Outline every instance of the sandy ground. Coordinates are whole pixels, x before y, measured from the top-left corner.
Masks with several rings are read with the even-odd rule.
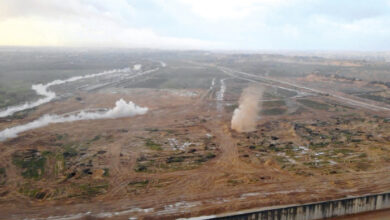
[[[115,101],[120,98],[133,101],[141,106],[146,106],[151,109],[147,114],[130,118],[92,121],[82,121],[64,124],[55,124],[23,133],[20,137],[0,144],[1,154],[0,164],[11,164],[10,158],[13,152],[33,146],[39,147],[49,145],[51,134],[67,132],[70,137],[81,140],[99,133],[108,133],[113,135],[115,142],[96,146],[97,149],[106,149],[108,155],[102,162],[110,168],[109,187],[106,193],[89,199],[78,198],[38,201],[29,199],[17,193],[17,183],[23,180],[15,167],[7,170],[8,180],[6,188],[10,193],[0,199],[0,211],[3,219],[35,218],[52,216],[75,215],[91,218],[102,217],[114,219],[126,219],[130,216],[151,219],[169,219],[180,217],[201,216],[252,208],[256,207],[317,201],[344,197],[348,195],[356,195],[386,191],[390,189],[389,167],[382,167],[371,171],[338,175],[305,177],[294,175],[272,164],[247,163],[239,157],[237,142],[230,128],[231,114],[217,109],[214,100],[210,99],[209,91],[195,90],[196,96],[182,96],[166,91],[138,89],[129,91],[119,91],[115,93],[79,94],[83,99],[82,103],[72,99],[53,102],[40,107],[25,119],[15,120],[9,123],[16,124],[26,123],[46,113],[61,114],[79,109],[112,107]],[[148,127],[165,128],[174,128],[187,129],[189,133],[197,131],[193,124],[186,126],[183,122],[191,121],[193,117],[211,119],[202,124],[202,128],[211,132],[219,146],[219,152],[216,157],[195,169],[156,173],[140,173],[133,170],[141,150],[129,148],[129,137],[144,133],[139,131]],[[159,180],[165,183],[160,187],[151,187],[137,193],[129,194],[126,189],[128,182],[135,179]],[[44,181],[47,187],[56,187],[56,181]],[[125,128],[131,132],[117,135],[116,130]],[[126,163],[122,163],[121,154],[126,154]],[[0,127],[6,127],[11,124],[1,123]]]

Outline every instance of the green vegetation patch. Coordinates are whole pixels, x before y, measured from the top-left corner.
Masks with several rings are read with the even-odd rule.
[[[68,134],[56,134],[56,140],[59,141],[66,139],[68,136]]]
[[[284,100],[275,100],[273,101],[264,102],[263,105],[264,106],[269,108],[280,107],[285,106],[286,104]]]
[[[261,114],[262,115],[280,115],[284,114],[287,110],[284,108],[269,108],[265,109],[262,109]]]
[[[137,181],[133,181],[128,184],[130,186],[137,188],[144,188],[149,184],[149,180],[135,180]]]
[[[23,154],[15,154],[12,156],[12,160],[13,164],[22,169],[22,171],[21,175],[25,178],[39,179],[43,176],[45,168],[46,160],[46,158],[37,151],[33,150],[29,150],[31,151],[23,152]]]
[[[96,135],[90,142],[94,142],[100,140],[101,136],[100,135]]]
[[[157,132],[160,130],[157,128],[145,128],[145,131],[153,132]]]
[[[288,97],[286,98],[296,96],[298,93],[294,91],[288,90],[287,89],[277,88],[277,93],[283,97]]]
[[[87,183],[89,184],[83,184],[79,185],[79,188],[82,190],[81,195],[89,196],[90,197],[97,196],[97,195],[105,193],[107,190],[109,185],[107,183],[103,183],[99,184]]]
[[[4,83],[0,83],[0,108],[4,108],[8,106],[19,104],[31,99],[36,96],[35,91],[31,90],[31,86],[27,83],[19,81],[12,81],[12,83],[6,82],[4,80]]]
[[[348,155],[354,153],[354,151],[350,149],[344,148],[340,148],[342,149],[335,149],[333,150],[334,154],[338,154],[340,153],[344,155]]]
[[[162,150],[161,144],[156,143],[152,140],[151,139],[147,139],[145,145],[152,150],[158,150],[158,151]]]
[[[250,145],[247,147],[251,150],[255,150],[263,152],[266,152],[267,151],[267,147],[266,147],[262,145]]]
[[[307,99],[297,99],[297,103],[298,102],[308,107],[319,110],[329,110],[330,106],[327,104],[311,100]]]
[[[357,157],[362,158],[366,158],[367,156],[367,154],[366,153],[362,153]]]
[[[110,176],[109,172],[109,168],[105,168],[103,169],[104,171],[103,176],[105,177],[109,177]]]
[[[6,173],[6,169],[4,167],[0,167],[0,185],[4,185],[6,182],[6,177],[7,177]]]
[[[227,181],[228,185],[232,186],[236,186],[243,183],[243,181],[241,180],[234,179],[230,179]]]
[[[288,159],[286,157],[282,156],[275,156],[274,158],[276,162],[280,165],[284,165],[285,163],[289,163]]]
[[[21,111],[17,112],[12,115],[7,117],[8,118],[13,119],[11,120],[18,119],[23,119],[28,116],[29,113],[37,109],[35,108],[30,108],[32,109],[28,109]]]
[[[311,161],[309,162],[305,162],[303,163],[304,165],[309,167],[310,168],[319,168],[323,167],[328,164],[330,163],[327,161]]]
[[[70,145],[65,145],[63,149],[64,149],[63,153],[62,153],[64,158],[66,159],[77,156],[78,154],[78,153],[75,147]]]
[[[146,172],[148,170],[148,166],[144,164],[137,164],[137,166],[133,169],[137,172]]]
[[[315,142],[310,142],[309,148],[314,150],[317,149],[326,147],[330,144],[327,142],[321,142],[313,143]]]
[[[208,152],[204,154],[193,154],[195,153],[185,155],[179,154],[166,157],[159,157],[159,155],[153,155],[147,156],[143,155],[137,158],[137,162],[134,170],[137,172],[141,172],[152,173],[161,171],[165,172],[193,169],[197,167],[203,163],[208,161],[216,157],[215,153]]]
[[[166,162],[169,163],[182,162],[187,158],[184,156],[171,156],[167,158]]]
[[[356,95],[359,97],[372,100],[385,103],[388,104],[390,104],[390,99],[382,96],[369,94],[358,94],[360,95]]]
[[[29,197],[33,199],[38,199],[40,200],[45,198],[48,196],[49,196],[47,191],[42,190],[41,188],[37,188],[33,186],[29,183],[25,183],[19,188],[18,192],[24,195],[25,196]]]
[[[294,172],[298,175],[307,177],[309,176],[313,176],[314,174],[312,172],[308,171],[305,169],[306,170],[300,169],[298,169]]]
[[[210,152],[205,155],[199,155],[199,157],[196,161],[197,163],[201,163],[206,162],[211,159],[215,158],[217,156],[213,153]]]

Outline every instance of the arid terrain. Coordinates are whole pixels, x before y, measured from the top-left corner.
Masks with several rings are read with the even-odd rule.
[[[382,61],[369,61],[296,56],[191,52],[132,51],[87,53],[76,51],[56,53],[49,51],[26,55],[26,51],[15,51],[11,57],[9,51],[0,53],[0,105],[3,110],[26,101],[32,102],[42,97],[29,90],[32,84],[47,83],[60,79],[66,81],[46,88],[55,93],[55,98],[40,105],[0,118],[0,131],[39,120],[44,115],[67,117],[81,112],[108,112],[120,98],[148,108],[146,113],[123,117],[63,121],[23,131],[0,142],[0,219],[167,219],[217,215],[222,213],[269,206],[311,202],[379,192],[390,191],[390,63]],[[231,120],[242,99],[244,88],[261,88],[261,94],[254,101],[259,108],[256,117],[248,120],[254,122],[254,129],[247,132],[238,132],[231,128]],[[98,73],[113,69],[122,69],[105,74],[67,81],[70,77]],[[10,64],[9,56],[20,62]],[[26,79],[20,76],[28,73]]]

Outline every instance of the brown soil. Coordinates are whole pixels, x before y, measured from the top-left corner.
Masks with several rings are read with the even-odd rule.
[[[55,124],[23,133],[17,138],[0,143],[0,166],[6,167],[7,183],[0,187],[0,212],[3,218],[45,217],[90,212],[94,215],[101,213],[128,210],[136,207],[144,209],[153,208],[150,212],[131,212],[112,217],[112,219],[126,219],[130,216],[157,219],[207,215],[265,206],[308,202],[339,198],[349,195],[356,195],[386,191],[390,190],[390,180],[388,176],[389,166],[383,166],[365,171],[328,175],[301,176],[281,168],[278,163],[270,160],[264,163],[244,159],[237,143],[242,142],[242,136],[230,130],[231,113],[217,111],[214,101],[210,100],[206,92],[198,90],[199,97],[180,96],[155,90],[137,89],[128,93],[104,94],[80,94],[84,102],[71,99],[50,103],[39,108],[24,119],[1,123],[0,127],[7,127],[11,124],[22,124],[47,113],[59,114],[87,108],[111,107],[117,99],[131,100],[141,106],[150,107],[148,114],[129,118],[107,120],[81,121],[71,123]],[[85,177],[80,174],[79,179],[63,180],[63,176],[54,177],[48,174],[39,180],[27,180],[20,175],[21,169],[13,165],[12,158],[15,152],[30,149],[57,151],[58,146],[53,145],[53,136],[66,133],[72,142],[82,142],[98,135],[108,138],[89,145],[87,153],[93,160],[93,175]],[[155,172],[137,172],[135,168],[139,162],[140,156],[144,154],[156,158],[164,156],[177,155],[176,151],[166,149],[155,151],[144,148],[142,138],[153,137],[151,132],[144,131],[150,128],[159,129],[155,137],[167,137],[172,134],[163,130],[173,130],[176,135],[183,138],[200,137],[207,133],[213,134],[212,141],[216,144],[215,157],[190,168],[164,171],[161,167]],[[20,187],[23,182],[29,182],[38,188],[52,192],[60,186],[66,190],[61,197],[48,197],[44,199],[32,198],[20,192]],[[74,186],[92,182],[101,180],[109,186],[104,191],[93,196],[70,196]],[[259,123],[261,127],[269,121],[298,119],[302,117],[307,120],[319,118],[316,114],[264,118]],[[196,151],[204,154],[212,152],[199,147]],[[104,176],[103,168],[109,168],[109,176]],[[179,207],[179,202],[185,202],[191,205]],[[284,138],[295,138],[291,132]],[[97,151],[106,151],[100,156]],[[283,125],[288,132],[289,126]],[[322,113],[318,113],[323,117],[328,117]],[[124,129],[129,132],[117,132]]]

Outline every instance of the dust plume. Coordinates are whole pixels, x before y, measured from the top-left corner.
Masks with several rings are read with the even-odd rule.
[[[82,111],[76,114],[65,115],[45,115],[33,121],[23,125],[19,125],[14,127],[8,128],[0,132],[0,141],[3,141],[9,138],[17,137],[18,134],[25,131],[37,128],[46,126],[53,123],[60,123],[77,121],[82,120],[108,119],[127,117],[144,114],[149,110],[145,107],[140,107],[136,105],[132,102],[127,102],[122,99],[115,102],[115,107],[104,112],[90,112]]]
[[[263,96],[263,88],[261,88],[252,86],[245,89],[244,90],[241,95],[238,108],[235,109],[233,115],[231,122],[231,128],[238,132],[248,132],[256,130],[257,119],[258,113],[261,108],[259,103],[259,99]]]

